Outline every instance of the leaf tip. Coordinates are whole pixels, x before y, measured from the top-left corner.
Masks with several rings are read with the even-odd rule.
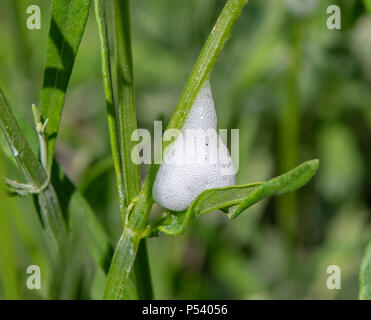
[[[314,160],[310,160],[307,162],[313,170],[313,176],[317,171],[318,169],[320,164],[320,160],[318,159],[312,159]]]

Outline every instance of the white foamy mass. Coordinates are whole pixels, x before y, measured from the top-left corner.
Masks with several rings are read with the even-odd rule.
[[[236,180],[231,158],[228,149],[216,132],[217,128],[217,118],[209,81],[206,81],[200,90],[186,119],[181,132],[169,151],[165,156],[164,160],[157,174],[153,189],[153,199],[161,206],[174,211],[182,211],[188,208],[198,195],[207,189],[220,188],[234,185]]]

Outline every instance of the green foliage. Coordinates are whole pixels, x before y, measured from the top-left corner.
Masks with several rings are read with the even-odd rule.
[[[107,281],[104,298],[107,299],[118,299],[122,297],[124,293],[123,289],[132,267],[142,234],[146,227],[148,217],[153,203],[152,196],[152,188],[159,166],[153,164],[140,193],[131,203],[126,214],[127,223],[115,251]],[[247,2],[246,0],[229,0],[222,11],[197,60],[170,121],[167,128],[176,129],[180,129],[184,122],[194,100],[202,84],[209,75],[216,61],[218,56],[229,36],[233,25],[236,20],[240,15],[243,8]],[[126,101],[128,111],[130,112],[131,104],[131,100]],[[158,151],[162,153],[168,142],[163,141],[163,149]],[[126,143],[125,134],[121,137]],[[131,161],[131,157],[125,159],[125,161]],[[127,43],[131,38],[125,37]],[[128,272],[121,272],[125,270]]]
[[[219,63],[213,68],[217,57],[228,38],[236,15],[227,15],[245,5],[245,1],[229,1],[219,20],[220,29],[211,29],[227,0],[191,0],[131,1],[131,10],[112,16],[114,1],[94,0],[96,19],[87,19],[89,1],[52,1],[52,18],[48,13],[52,0],[39,0],[42,13],[42,30],[25,29],[27,1],[0,1],[0,11],[6,13],[0,21],[0,36],[6,46],[0,47],[0,82],[10,103],[9,110],[3,109],[5,97],[1,98],[1,119],[5,136],[0,135],[0,144],[5,154],[1,175],[27,181],[13,185],[13,192],[33,193],[32,197],[7,198],[0,194],[0,298],[38,299],[43,298],[87,299],[114,298],[134,299],[151,295],[148,285],[151,281],[143,236],[161,235],[147,240],[154,291],[158,299],[355,299],[369,299],[369,248],[364,252],[370,237],[370,174],[366,169],[371,160],[370,145],[371,115],[370,72],[369,1],[350,1],[342,6],[342,32],[326,29],[324,16],[330,0],[319,1],[312,9],[300,14],[286,1],[252,1],[234,28],[232,40],[224,47]],[[257,181],[268,182],[204,191],[185,213],[163,212],[151,199],[152,187],[159,166],[153,165],[140,192],[137,168],[130,168],[127,139],[136,124],[134,105],[139,127],[151,130],[154,119],[169,121],[168,128],[181,128],[198,89],[214,68],[212,84],[220,128],[240,128],[240,167],[237,178],[239,184]],[[48,41],[44,84],[48,81],[57,85],[43,88],[41,99],[42,121],[48,119],[48,171],[40,165],[36,130],[31,124],[31,106],[38,98],[43,66],[43,53],[50,23],[51,28]],[[44,238],[46,213],[59,212],[68,231],[67,240],[63,242],[66,260],[54,268],[49,256],[53,250],[45,246],[54,242]],[[302,160],[312,157],[321,158],[321,167],[316,178],[305,189],[273,200],[259,201],[301,187],[317,168],[317,162],[307,162],[293,170],[299,175],[269,179],[277,172],[286,172]],[[24,271],[29,264],[41,265],[43,286],[41,292],[31,292],[24,287]],[[342,290],[328,290],[325,284],[327,277],[326,268],[333,263],[341,268]],[[50,175],[52,191],[41,196],[31,185],[27,176],[19,174],[22,167],[41,183]],[[213,30],[186,85],[172,117],[170,113],[209,30]],[[20,163],[8,142],[16,133],[18,148],[26,150]],[[128,1],[116,1],[116,7],[128,9]],[[238,221],[226,222],[225,218],[238,212]],[[99,58],[102,58],[103,84],[99,72]],[[203,215],[221,209],[225,214]],[[176,237],[169,237],[157,231],[169,234],[183,234]],[[121,62],[119,67],[116,62],[118,48]],[[134,100],[133,70],[135,70],[135,105]],[[39,211],[32,212],[32,199]],[[108,138],[113,151],[109,155]],[[150,168],[142,167],[143,176]],[[63,108],[63,125],[59,127]],[[193,226],[183,233],[191,221]],[[111,275],[106,278],[112,262]],[[240,214],[248,207],[248,214]]]
[[[360,271],[360,290],[359,295],[360,299],[365,300],[371,300],[371,243],[369,243],[364,256]]]
[[[40,107],[43,120],[49,119],[48,125],[46,129],[47,139],[47,146],[48,168],[50,171],[53,160],[54,147],[61,119],[67,87],[71,76],[72,70],[80,43],[84,32],[90,6],[90,0],[52,0],[52,13],[50,23],[50,27],[45,56],[44,80],[40,98]]]
[[[278,196],[295,191],[305,185],[313,176],[317,172],[319,165],[319,160],[312,160],[303,163],[297,167],[286,173],[282,175],[272,179],[260,185],[244,200],[235,208],[229,211],[228,215],[230,218],[234,218],[238,216],[241,212],[248,208],[262,199],[274,196]]]
[[[238,186],[234,186],[218,189],[211,189],[205,191],[199,195],[186,212],[181,213],[167,212],[168,217],[164,220],[158,228],[162,232],[169,235],[178,235],[184,232],[190,220],[209,212],[219,209],[226,210],[229,218],[235,218],[246,209],[265,198],[282,195],[299,189],[309,181],[317,171],[319,164],[317,159],[306,162],[286,173],[270,180],[264,183],[258,183]]]
[[[56,262],[63,257],[66,238],[66,227],[56,194],[52,185],[50,185],[49,177],[42,166],[33,153],[22,133],[8,105],[5,97],[0,88],[0,126],[17,162],[29,184],[29,185],[22,184],[29,189],[21,188],[19,192],[30,190],[31,193],[37,194],[38,198],[38,208],[44,227],[47,243],[50,247],[50,254]],[[18,183],[12,183],[11,187],[16,185]],[[13,192],[12,188],[10,191]]]
[[[118,128],[120,125],[116,118],[117,111],[115,107],[113,86],[112,81],[112,69],[110,59],[110,51],[107,28],[105,8],[105,3],[99,0],[95,0],[94,5],[101,49],[103,82],[104,86],[107,109],[107,116],[109,129],[110,141],[115,172],[116,174],[116,180],[120,201],[120,207],[124,208],[125,204],[125,198],[124,179],[123,181],[124,174],[122,166],[122,161],[121,150],[119,145]]]

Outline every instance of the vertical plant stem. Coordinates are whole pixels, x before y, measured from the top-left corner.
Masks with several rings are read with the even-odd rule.
[[[137,127],[134,91],[134,84],[131,43],[130,10],[130,5],[129,0],[115,0],[114,5],[115,37],[116,46],[117,68],[116,72],[117,78],[118,110],[120,151],[122,158],[124,185],[127,207],[140,191],[140,176],[139,165],[132,158],[132,152],[134,144],[131,138]],[[140,249],[137,253],[138,260],[134,265],[136,277],[138,296],[141,299],[152,299],[153,296],[150,275],[146,244],[144,239],[142,240],[143,244],[139,246],[140,239],[138,239],[138,245]],[[122,213],[126,229],[126,216],[124,210]],[[142,277],[143,273],[148,276]]]
[[[112,82],[112,76],[110,58],[110,51],[108,39],[107,27],[105,9],[105,3],[101,0],[95,0],[94,5],[99,36],[101,49],[103,81],[106,99],[108,123],[111,148],[112,150],[113,162],[115,171],[121,210],[124,210],[125,205],[124,185],[122,167],[122,161],[120,152],[120,148],[118,140],[118,133],[116,119],[117,119],[116,115],[113,89]]]
[[[124,230],[116,247],[109,272],[104,295],[104,299],[122,299],[125,293],[125,289],[130,272],[134,264],[138,250],[141,239],[141,235],[146,225],[147,221],[153,202],[148,196],[150,188],[150,186],[147,182],[143,187],[129,215],[129,220]],[[144,297],[148,294],[150,282],[149,283],[139,282],[138,289],[146,288],[143,294],[138,292],[138,297]],[[144,271],[149,275],[149,271],[145,271],[146,265],[141,264],[138,271],[141,275]],[[139,257],[138,261],[143,261],[143,258]]]
[[[292,63],[288,73],[287,90],[287,98],[283,110],[279,131],[279,160],[280,172],[284,172],[297,165],[298,156],[297,152],[298,146],[300,107],[300,103],[298,83],[298,77],[300,69],[301,49],[301,22],[295,21],[292,28],[291,43],[292,48],[291,52],[292,56]],[[278,218],[280,226],[288,238],[293,244],[296,237],[297,223],[297,213],[298,209],[297,204],[297,193],[293,193],[283,196],[278,199]]]
[[[148,300],[153,299],[153,292],[151,276],[151,272],[149,266],[149,262],[147,248],[146,240],[142,239],[139,244],[137,255],[134,266],[135,276],[136,279],[140,279],[140,281],[137,280],[137,289],[140,299]]]
[[[134,92],[134,85],[132,59],[131,46],[129,0],[114,0],[114,11],[116,51],[117,63],[117,87],[118,101],[119,131],[120,147],[121,151],[124,176],[124,184],[127,202],[127,205],[137,196],[140,190],[140,178],[139,165],[134,162],[131,154],[132,150],[135,145],[131,138],[132,134],[137,128]]]

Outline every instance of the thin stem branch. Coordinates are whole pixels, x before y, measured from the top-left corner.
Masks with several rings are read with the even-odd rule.
[[[120,132],[119,133],[121,145],[121,152],[123,160],[123,167],[125,188],[127,205],[140,193],[140,175],[139,166],[133,157],[132,152],[134,146],[132,135],[136,132],[137,126],[134,91],[133,64],[132,60],[131,39],[130,12],[130,0],[115,0],[114,5],[115,35],[116,45],[117,69],[117,89],[119,101],[119,106],[118,110],[120,126]],[[135,261],[134,266],[136,276],[137,290],[139,299],[152,299],[153,296],[150,275],[150,271],[145,240],[143,239],[138,251],[137,254],[138,259]],[[127,220],[123,213],[124,221]]]
[[[117,67],[117,87],[119,102],[117,113],[115,108],[110,59],[110,54],[104,3],[100,0],[95,0],[95,10],[101,44],[103,72],[103,78],[107,104],[109,130],[115,169],[120,198],[120,205],[124,223],[126,220],[126,212],[125,208],[137,196],[140,191],[140,177],[139,166],[132,161],[131,152],[133,145],[131,137],[137,126],[136,121],[131,47],[130,26],[129,1],[115,1],[114,5],[115,11],[115,24]],[[138,261],[135,265],[139,298],[144,298],[148,299],[152,298],[152,291],[146,246],[145,241],[140,247],[138,254]],[[119,116],[117,121],[116,113]]]
[[[48,175],[32,151],[21,131],[10,109],[3,93],[0,88],[0,126],[18,164],[25,176],[31,187],[37,190],[37,194],[39,202],[39,207],[46,238],[46,242],[49,247],[54,263],[62,258],[65,246],[65,241],[67,237],[67,229],[57,197],[53,187],[50,183]]]

